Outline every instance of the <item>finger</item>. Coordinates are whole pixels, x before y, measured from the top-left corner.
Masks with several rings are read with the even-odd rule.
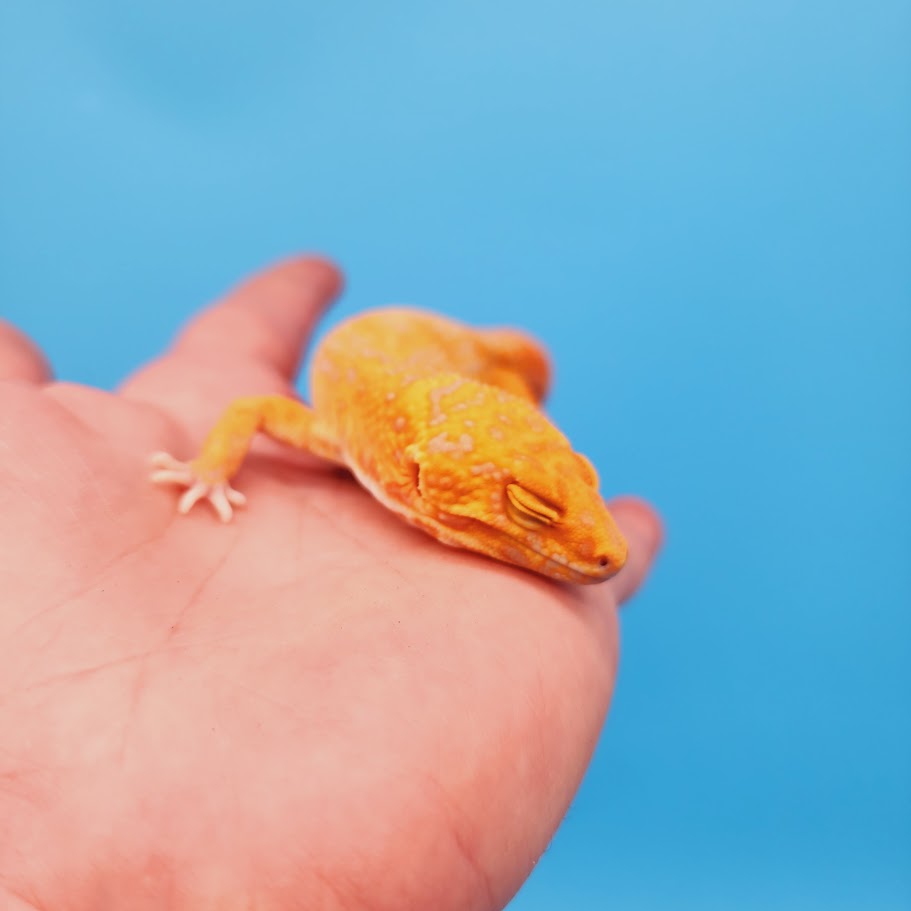
[[[617,575],[606,582],[620,604],[632,597],[644,581],[662,544],[663,530],[661,520],[653,508],[642,500],[631,497],[621,497],[610,502],[609,507],[626,538],[629,546],[627,562]]]
[[[14,380],[37,384],[47,382],[52,375],[47,360],[35,344],[23,333],[10,324],[0,320],[0,380]]]
[[[119,448],[126,447],[138,453],[147,452],[151,447],[180,447],[184,441],[184,434],[174,421],[156,408],[141,403],[129,402],[110,392],[76,384],[63,382],[50,382],[42,388],[42,394],[63,406],[70,414],[100,437],[108,440]]]
[[[191,322],[164,356],[129,379],[120,390],[127,397],[150,402],[174,414],[187,424],[209,423],[230,400],[240,395],[290,392],[303,349],[320,315],[342,288],[340,271],[326,260],[310,257],[283,262],[247,281]]]
[[[285,382],[293,380],[299,365],[302,349],[320,316],[341,289],[342,279],[338,269],[327,261],[313,257],[295,259],[280,264],[258,275],[235,290],[223,301],[201,314],[180,336],[174,350],[180,356],[208,361],[214,349],[237,362],[252,361],[268,364]]]

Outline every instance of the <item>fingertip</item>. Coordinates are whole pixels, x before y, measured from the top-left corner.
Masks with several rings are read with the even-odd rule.
[[[196,340],[201,333],[208,344],[217,329],[231,335],[231,342],[240,355],[246,348],[264,354],[284,375],[294,371],[304,345],[318,320],[342,291],[344,281],[342,271],[327,258],[314,255],[299,255],[281,261],[255,274],[228,294],[223,303],[202,314],[184,335]],[[245,320],[246,330],[238,333],[237,320]]]
[[[302,254],[292,259],[301,268],[305,269],[315,276],[319,276],[329,290],[334,294],[340,294],[344,287],[344,275],[340,266],[329,258],[315,254]]]
[[[665,530],[663,521],[655,508],[642,498],[631,496],[622,496],[613,499],[609,504],[610,509],[626,535],[634,537],[642,543],[648,546],[649,551],[653,554],[660,550],[665,538]]]
[[[48,382],[52,376],[51,368],[43,353],[31,339],[10,323],[0,320],[0,380],[17,380],[39,385]]]
[[[315,298],[328,304],[342,292],[344,285],[344,277],[340,267],[327,257],[315,254],[298,254],[279,261],[264,270],[251,280],[266,282],[273,281],[290,283],[297,291],[307,291]]]
[[[329,259],[314,255],[300,255],[284,259],[246,279],[190,321],[177,337],[169,353],[128,379],[120,389],[125,396],[140,399],[181,416],[188,423],[197,420],[200,402],[215,393],[222,401],[252,392],[286,394],[297,371],[303,351],[318,320],[343,287],[342,271]]]
[[[619,602],[627,601],[643,583],[657,554],[663,545],[665,535],[664,524],[656,510],[647,502],[637,497],[623,496],[614,499],[607,505],[628,542],[629,550],[626,565],[607,583],[613,587]]]

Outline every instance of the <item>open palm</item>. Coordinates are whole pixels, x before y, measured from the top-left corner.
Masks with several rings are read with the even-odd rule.
[[[259,444],[236,482],[251,504],[225,527],[203,506],[179,518],[172,493],[147,483],[147,454],[158,449],[189,457],[224,405],[235,395],[289,392],[305,339],[341,280],[322,260],[288,262],[254,279],[196,319],[166,356],[137,373],[117,394],[49,381],[40,354],[9,326],[0,333],[0,907],[98,911],[109,908],[500,909],[519,886],[553,834],[584,772],[608,706],[617,658],[616,606],[639,585],[658,543],[658,520],[640,501],[619,501],[614,512],[630,541],[630,562],[620,575],[599,587],[567,587],[439,544],[390,515],[343,473],[315,460]]]

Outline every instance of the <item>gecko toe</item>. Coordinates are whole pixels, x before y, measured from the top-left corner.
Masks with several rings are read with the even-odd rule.
[[[150,479],[153,483],[162,484],[170,484],[185,485],[192,482],[192,475],[185,469],[180,470],[166,469],[159,469],[150,474]]]
[[[239,507],[246,506],[247,500],[246,496],[239,491],[226,485],[225,494],[229,502],[233,505]]]
[[[149,464],[153,467],[168,470],[175,470],[184,469],[188,466],[165,451],[159,451],[152,454],[149,458]]]
[[[211,490],[208,497],[210,503],[223,523],[229,522],[233,516],[233,511],[224,487],[219,484]]]
[[[208,496],[209,492],[209,486],[203,482],[198,481],[187,489],[181,497],[178,504],[178,511],[182,514],[188,513],[198,501]]]

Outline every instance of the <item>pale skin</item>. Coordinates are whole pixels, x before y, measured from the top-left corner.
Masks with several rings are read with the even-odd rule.
[[[6,909],[354,909],[501,909],[524,880],[553,835],[580,781],[607,711],[617,663],[617,607],[641,585],[660,542],[656,513],[638,499],[615,500],[610,509],[630,548],[624,570],[596,587],[562,584],[436,542],[392,517],[348,476],[313,457],[259,442],[237,479],[250,503],[225,527],[203,509],[177,517],[172,496],[146,482],[148,452],[193,453],[228,400],[245,395],[289,395],[302,349],[321,311],[339,290],[339,274],[321,259],[299,259],[281,264],[241,286],[189,325],[169,352],[131,377],[116,394],[52,381],[41,353],[11,326],[0,326],[0,906]]]

